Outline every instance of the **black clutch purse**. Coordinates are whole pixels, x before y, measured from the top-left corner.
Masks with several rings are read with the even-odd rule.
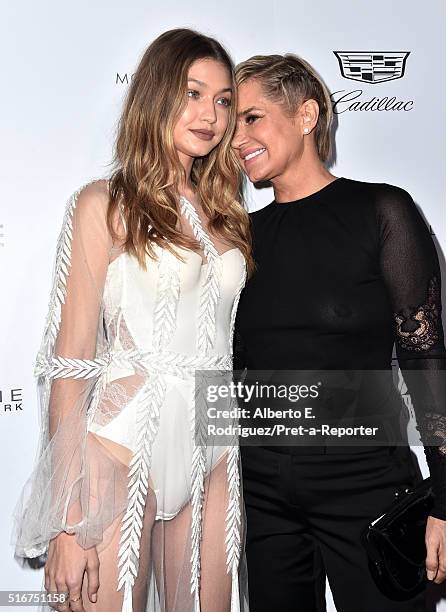
[[[412,598],[424,588],[427,580],[425,568],[426,549],[425,542],[425,533],[427,518],[433,506],[433,495],[430,477],[417,484],[413,489],[408,488],[397,494],[397,498],[387,512],[369,524],[362,534],[361,539],[368,556],[370,570],[374,580],[379,589],[389,598],[396,601],[402,601]]]

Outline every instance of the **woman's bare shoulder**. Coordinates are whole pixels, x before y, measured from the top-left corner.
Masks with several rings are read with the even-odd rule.
[[[108,179],[94,179],[83,185],[77,190],[76,209],[78,214],[99,214],[104,215],[107,213],[109,202]]]
[[[99,200],[103,203],[108,203],[109,199],[109,184],[108,179],[102,178],[94,179],[90,181],[81,187],[79,191],[79,198],[83,196],[84,199],[90,199]]]
[[[78,214],[87,218],[100,217],[102,222],[105,224],[110,203],[109,180],[105,178],[101,178],[93,180],[86,184],[80,189],[77,202]],[[119,242],[124,242],[126,238],[126,232],[123,223],[123,221],[119,206],[115,206],[111,218],[112,227],[117,236]]]

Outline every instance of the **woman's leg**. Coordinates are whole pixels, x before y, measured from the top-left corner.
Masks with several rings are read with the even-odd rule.
[[[336,607],[340,612],[355,612],[359,609],[365,612],[423,612],[426,608],[424,591],[409,601],[392,601],[383,594],[375,584],[369,569],[366,552],[361,542],[361,533],[370,522],[387,511],[395,499],[395,490],[415,484],[420,478],[408,447],[382,447],[362,453],[330,454],[311,457],[300,457],[293,464],[292,475],[295,486],[295,501],[304,508],[311,528],[320,545],[326,571]]]
[[[249,612],[270,612],[275,609],[284,612],[326,612],[325,592],[326,576],[320,548],[310,529],[304,513],[301,508],[292,506],[295,483],[292,474],[291,456],[281,454],[256,446],[241,446],[243,485],[247,524],[246,551],[248,571],[249,599]]]
[[[105,547],[98,546],[99,568],[99,580],[100,584],[96,603],[91,603],[87,595],[88,577],[84,574],[82,590],[82,596],[85,612],[119,612],[122,607],[124,588],[117,592],[119,571],[118,562],[118,553],[120,546],[121,531],[120,529],[123,516],[125,511],[122,511],[104,531],[104,537]],[[151,546],[151,534],[156,514],[156,497],[153,490],[149,487],[145,506],[140,544],[138,573],[132,591],[134,612],[145,612],[147,600],[147,586],[151,570],[150,550]],[[105,446],[109,454],[113,456],[118,470],[122,470],[126,476],[132,453],[127,448],[93,434],[89,434],[96,442]]]
[[[212,471],[207,481],[207,490],[205,490],[205,501],[203,509],[203,534],[201,548],[201,604],[203,612],[225,612],[230,609],[231,585],[231,577],[226,568],[225,523],[228,500],[228,491],[226,469],[226,454]]]
[[[201,567],[201,577],[200,600],[202,612],[228,612],[230,608],[231,586],[231,578],[226,569],[225,535],[225,523],[228,495],[225,455],[206,478],[202,516]],[[174,519],[156,521],[153,531],[153,554],[159,588],[165,595],[165,612],[193,612],[193,598],[191,594],[191,506],[189,502]]]

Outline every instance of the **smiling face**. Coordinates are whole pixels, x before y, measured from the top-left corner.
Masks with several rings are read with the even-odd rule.
[[[281,176],[302,157],[304,148],[303,122],[306,121],[304,114],[298,111],[295,118],[288,116],[281,105],[266,98],[262,90],[260,82],[254,79],[249,79],[241,84],[238,89],[238,114],[237,129],[231,144],[236,152],[242,167],[249,179],[253,182],[268,180],[274,182],[275,178]]]
[[[194,158],[205,156],[222,140],[228,125],[232,91],[231,77],[226,67],[221,63],[213,59],[207,58],[194,61],[190,67],[188,73],[187,105],[175,126],[173,136],[175,146],[184,165],[190,163]]]

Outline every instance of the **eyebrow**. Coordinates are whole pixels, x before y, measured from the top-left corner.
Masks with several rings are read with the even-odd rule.
[[[254,111],[259,111],[261,110],[254,106],[252,106],[245,110],[238,113],[237,112],[237,117],[241,118],[239,117],[245,116],[249,114]]]
[[[197,79],[192,78],[188,78],[188,81],[192,81],[195,82],[200,85],[206,87],[207,85],[206,83]],[[232,88],[223,88],[225,89],[222,89],[217,93],[230,92],[232,93]]]

